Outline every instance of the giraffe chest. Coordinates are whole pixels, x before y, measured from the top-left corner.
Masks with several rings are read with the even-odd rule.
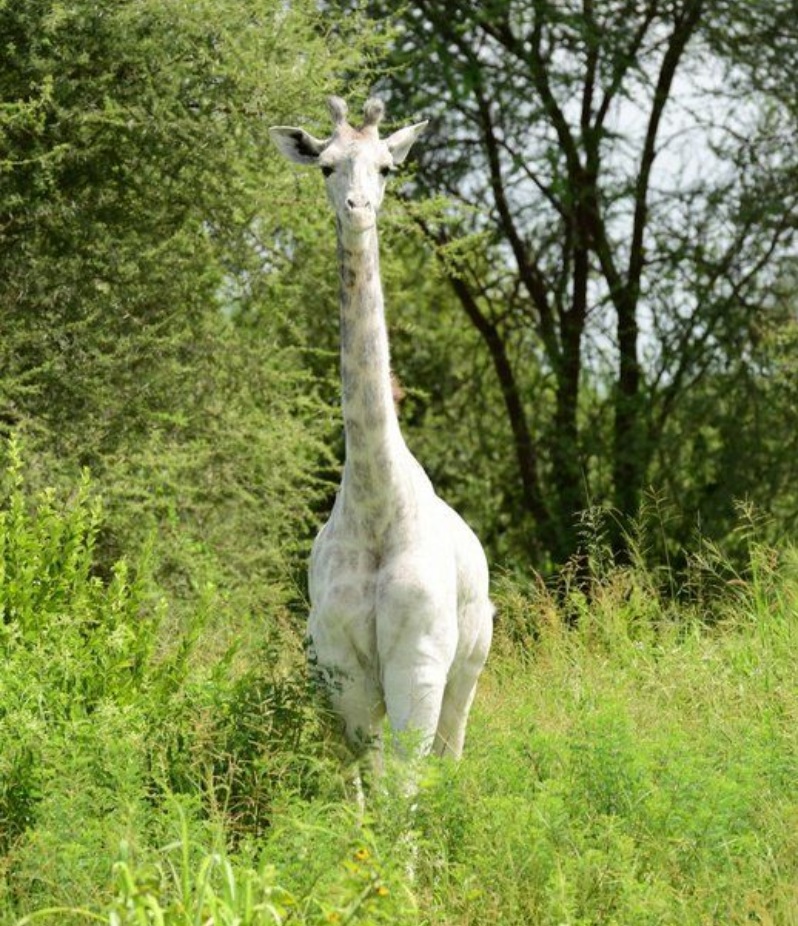
[[[357,666],[373,675],[377,670],[374,657],[376,647],[377,587],[379,568],[379,559],[376,553],[355,539],[355,535],[336,533],[329,521],[318,536],[312,552],[309,579],[311,606],[308,628],[311,647],[323,664],[335,664],[344,669],[352,669]]]
[[[319,534],[313,548],[310,566],[310,585],[311,599],[315,610],[345,616],[359,626],[371,623],[376,618],[378,586],[381,574],[397,549],[401,549],[413,519],[411,505],[394,497],[386,499],[376,487],[370,493],[368,484],[364,484],[362,496],[346,480],[337,498],[331,517]]]
[[[336,512],[341,526],[341,532],[346,534],[352,545],[372,554],[378,559],[382,556],[387,536],[404,515],[406,505],[397,502],[385,493],[384,479],[366,474],[352,480],[347,487],[347,491],[339,496],[341,501],[340,510]]]
[[[383,553],[386,544],[416,522],[423,507],[420,503],[433,492],[422,469],[408,452],[400,437],[389,436],[382,440],[358,441],[359,433],[357,425],[349,423],[347,433],[347,454],[341,485],[330,520],[331,526],[338,535],[353,545],[368,549],[380,557]]]

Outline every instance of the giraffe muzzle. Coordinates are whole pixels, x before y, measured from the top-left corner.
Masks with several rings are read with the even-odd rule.
[[[376,221],[376,215],[375,211],[368,201],[359,201],[353,198],[348,198],[346,202],[345,220],[348,226],[353,230],[365,231],[375,225]]]

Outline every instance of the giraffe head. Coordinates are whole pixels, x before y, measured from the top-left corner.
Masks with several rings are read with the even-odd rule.
[[[329,98],[328,104],[333,123],[333,135],[321,141],[300,128],[280,126],[271,128],[270,135],[282,154],[296,163],[320,168],[324,177],[328,195],[343,233],[348,238],[356,238],[375,226],[377,214],[383,199],[387,177],[404,161],[411,147],[427,125],[426,121],[398,130],[383,140],[379,138],[378,127],[384,113],[383,102],[374,98],[368,100],[364,108],[364,121],[361,127],[354,127],[347,121],[347,106],[342,99],[334,96]]]

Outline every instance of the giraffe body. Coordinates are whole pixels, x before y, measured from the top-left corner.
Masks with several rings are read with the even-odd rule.
[[[492,632],[492,606],[488,598],[488,565],[479,541],[459,515],[437,496],[430,481],[402,438],[394,405],[388,339],[380,278],[376,216],[383,197],[386,174],[402,161],[426,123],[402,129],[382,141],[376,132],[383,106],[373,99],[366,104],[366,124],[358,130],[348,124],[344,102],[332,97],[330,106],[336,128],[331,139],[319,141],[298,128],[272,128],[272,138],[291,160],[319,165],[327,178],[327,191],[336,213],[340,279],[342,401],[346,451],[341,485],[330,518],[317,536],[311,554],[309,580],[311,607],[308,625],[310,658],[346,728],[347,739],[356,748],[378,743],[382,721],[386,713],[393,731],[413,731],[419,751],[460,756],[478,676],[486,660]]]

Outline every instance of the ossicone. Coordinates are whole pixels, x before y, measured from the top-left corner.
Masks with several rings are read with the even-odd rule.
[[[346,123],[348,111],[347,103],[341,98],[337,96],[330,96],[328,99],[328,107],[334,127],[337,127]]]
[[[365,102],[364,111],[364,128],[369,127],[376,127],[380,122],[384,116],[385,108],[384,103],[376,97],[372,97]]]
[[[364,106],[364,121],[361,129],[376,128],[382,120],[385,110],[384,102],[376,97],[372,97],[367,100]],[[327,102],[334,129],[337,129],[348,124],[348,106],[342,98],[337,96],[330,96]]]

